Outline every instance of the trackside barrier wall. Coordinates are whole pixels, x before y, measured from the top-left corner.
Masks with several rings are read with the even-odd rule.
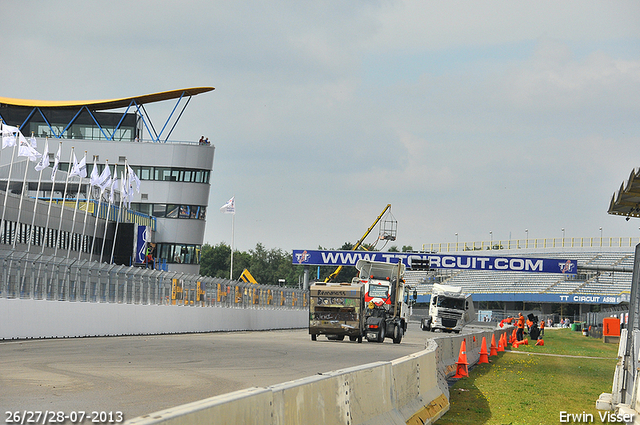
[[[18,253],[4,256],[0,253],[0,339],[42,338],[156,334],[170,333],[305,328],[308,324],[308,293],[299,289],[269,285],[259,285],[225,279],[102,263],[93,261]]]
[[[378,362],[300,379],[264,388],[252,388],[211,398],[131,419],[127,424],[144,425],[158,424],[177,425],[202,423],[223,424],[230,423],[283,425],[288,424],[343,424],[348,425],[431,424],[449,410],[449,394],[446,377],[454,374],[462,340],[466,338],[467,358],[470,365],[478,362],[481,342],[483,336],[490,342],[494,332],[497,338],[509,329],[505,328],[500,330],[479,332],[463,336],[441,337],[426,341],[426,347],[423,351],[389,362]]]

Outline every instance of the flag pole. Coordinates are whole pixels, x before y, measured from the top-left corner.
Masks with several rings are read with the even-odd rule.
[[[56,242],[54,250],[54,257],[57,255],[58,247],[60,243],[60,240],[62,232],[62,220],[64,209],[67,189],[68,185],[70,170],[72,169],[68,168],[66,177],[65,182],[64,190],[62,196],[61,210],[59,219],[59,223],[57,231],[57,235]],[[74,148],[72,145],[71,152],[69,162],[69,167],[71,167],[73,159],[74,152]]]
[[[95,215],[94,213],[95,218],[93,235],[92,240],[90,255],[90,261],[93,257],[94,249],[95,245],[95,241],[99,219],[100,212],[102,205],[102,197],[105,190],[100,186],[101,189],[100,194],[97,200],[97,209]],[[109,168],[108,159],[105,162],[105,168],[110,172]],[[108,219],[108,213],[106,218]],[[105,222],[105,226],[108,221]]]
[[[96,161],[94,155],[94,162],[89,186],[88,193],[85,204],[85,213],[84,217],[82,235],[80,247],[78,257],[78,262],[81,258],[82,248],[86,229],[87,219],[89,209],[89,205],[91,201],[93,189],[94,177],[94,171],[98,172],[97,171],[97,166]]]
[[[2,231],[2,237],[5,238],[6,232],[5,233],[6,225],[5,216],[8,197],[9,187],[12,170],[16,147],[17,143],[14,143],[10,164],[7,180],[7,183],[5,189],[5,195],[1,221],[0,231]]]
[[[231,251],[231,259],[230,264],[231,262],[230,269],[230,280],[232,280],[233,270],[233,263],[234,243],[234,238],[235,218],[235,211],[232,215],[232,232]]]
[[[39,178],[36,191],[36,195],[34,201],[34,206],[31,225],[30,232],[27,244],[27,253],[30,253],[31,243],[32,239],[35,239],[34,228],[40,189],[41,183],[42,172],[44,169],[44,167],[39,169]],[[45,163],[45,160],[48,164],[48,137],[45,140],[45,147],[41,162],[36,165],[36,170],[40,165]],[[44,157],[47,156],[47,158]]]
[[[21,188],[20,199],[18,209],[18,214],[16,223],[16,227],[13,234],[13,240],[12,249],[15,249],[17,241],[19,231],[22,208],[24,198],[27,191],[25,190],[28,170],[29,166],[29,161],[37,162],[39,153],[33,146],[34,142],[37,146],[33,132],[29,142],[30,146],[22,134],[19,137],[19,142],[20,146],[18,150],[18,157],[25,156],[25,170]],[[31,236],[29,229],[26,229],[30,239]],[[24,139],[24,150],[22,145]]]
[[[54,165],[51,177],[52,183],[48,208],[47,213],[47,218],[45,228],[45,240],[42,245],[42,249],[41,254],[43,254],[48,241],[49,241],[49,236],[48,232],[49,228],[50,214],[53,198],[53,194],[55,187],[55,179],[58,167],[59,167],[59,161],[61,153],[62,141],[59,142],[59,147],[56,154],[54,161]]]
[[[114,259],[115,247],[118,227],[120,221],[122,217],[123,197],[126,193],[126,186],[127,184],[124,171],[121,174],[121,183],[120,188],[121,186],[119,205],[119,209],[115,228],[111,255],[109,263],[113,263]],[[125,163],[126,166],[126,160]]]
[[[83,177],[81,169],[82,167],[78,166],[78,170],[74,170],[79,173],[78,175],[79,179],[78,186],[76,194],[76,200],[73,213],[72,220],[72,225],[70,235],[70,242],[68,245],[67,260],[70,256],[70,253],[73,242],[74,237],[75,221],[77,213],[79,206],[79,197],[81,190]],[[79,164],[85,164],[85,171],[84,173],[86,177],[86,161],[87,151],[85,151],[83,159],[81,160]]]
[[[111,215],[111,207],[113,203],[114,199],[114,193],[115,187],[117,180],[117,164],[114,164],[114,172],[112,181],[110,189],[109,203],[108,204],[104,231],[102,244],[101,249],[100,257],[99,261],[102,262],[102,261],[106,239],[108,224],[109,218]],[[114,240],[115,243],[115,237]]]

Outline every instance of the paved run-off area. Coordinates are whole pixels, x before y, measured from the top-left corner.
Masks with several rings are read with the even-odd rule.
[[[348,341],[328,341],[323,335],[312,343],[307,330],[219,333],[10,341],[0,342],[0,406],[3,414],[7,411],[123,411],[125,420],[159,410],[253,386],[263,387],[304,377],[377,361],[388,361],[422,350],[426,339],[437,334],[421,331],[417,325],[412,322],[401,344],[393,344],[389,338],[382,344],[364,342],[360,344]]]

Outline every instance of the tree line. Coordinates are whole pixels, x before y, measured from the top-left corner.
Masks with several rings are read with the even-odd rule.
[[[234,250],[232,280],[238,280],[245,267],[260,284],[279,285],[281,279],[284,279],[284,285],[294,287],[302,286],[304,267],[292,263],[292,252],[288,252],[278,248],[266,249],[262,243],[257,243],[255,248],[248,251],[242,251]],[[222,241],[215,245],[204,244],[202,248],[200,263],[200,275],[207,276],[229,279],[230,275],[231,247]],[[310,266],[310,280],[323,280],[336,270],[334,266]],[[356,267],[344,267],[336,279],[341,282],[350,281],[357,273]],[[352,250],[354,244],[347,242],[338,250]],[[400,252],[395,245],[388,249],[388,252]],[[412,250],[411,246],[402,246],[403,252]],[[371,246],[366,245],[359,250],[371,250]],[[318,247],[319,251],[327,248]]]

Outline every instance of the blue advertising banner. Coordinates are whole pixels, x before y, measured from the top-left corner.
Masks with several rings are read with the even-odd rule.
[[[151,231],[149,226],[137,225],[135,246],[134,248],[135,254],[134,263],[144,263],[146,252],[147,243],[151,241]]]
[[[355,266],[359,259],[392,263],[397,263],[400,259],[410,270],[413,259],[429,260],[431,269],[461,269],[495,271],[518,271],[523,272],[546,273],[577,274],[577,261],[566,259],[532,258],[521,257],[468,255],[446,254],[418,253],[379,252],[359,251],[305,250],[304,250],[293,250],[292,264],[307,265]]]
[[[594,304],[618,304],[622,302],[629,302],[629,294],[622,294],[622,296],[602,295],[557,294],[539,293],[472,293],[473,301],[501,301],[534,302],[557,303]],[[417,298],[417,303],[428,303],[430,300],[430,294],[419,294]]]

